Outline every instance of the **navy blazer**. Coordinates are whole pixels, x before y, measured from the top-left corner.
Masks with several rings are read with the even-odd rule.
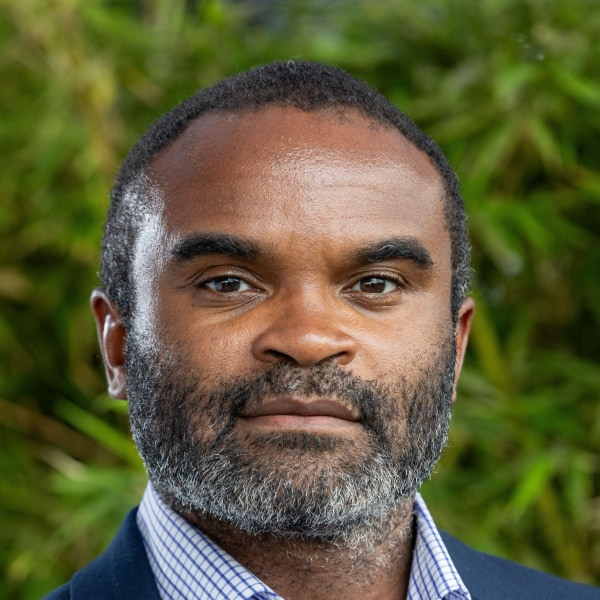
[[[75,574],[71,581],[48,595],[44,600],[160,600],[159,595],[145,550],[141,535],[136,523],[136,509],[129,513],[113,541],[104,553],[83,569]],[[442,533],[443,540],[465,584],[471,593],[473,600],[600,600],[600,589],[567,581],[484,553],[476,552],[446,533]]]

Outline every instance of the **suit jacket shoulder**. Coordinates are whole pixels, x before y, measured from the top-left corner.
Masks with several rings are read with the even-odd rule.
[[[131,600],[137,598],[147,600],[161,600],[159,595],[136,520],[137,509],[133,509],[127,516],[109,547],[97,559],[75,574],[71,581],[48,595],[44,600]]]
[[[159,595],[140,532],[136,525],[136,509],[129,513],[109,547],[94,561],[73,576],[71,581],[48,595],[44,600],[130,600],[137,598],[148,600],[160,600]],[[600,589],[566,581],[490,555],[474,551],[455,538],[442,532],[442,536],[455,565],[474,600],[600,600]]]
[[[457,569],[474,600],[600,600],[600,589],[585,585],[571,582],[518,564],[511,561],[473,550],[449,534],[442,532],[442,537]]]

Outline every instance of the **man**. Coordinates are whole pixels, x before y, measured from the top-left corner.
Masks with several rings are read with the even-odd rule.
[[[139,509],[130,514],[108,551],[49,598],[204,598],[369,599],[600,598],[598,590],[562,581],[474,551],[436,529],[418,491],[442,452],[474,309],[469,288],[469,244],[464,210],[455,176],[439,148],[383,97],[338,69],[312,63],[288,62],[258,68],[205,89],[161,118],[129,153],[114,186],[102,251],[102,288],[93,292],[92,301],[111,396],[128,400],[133,436],[151,479]]]

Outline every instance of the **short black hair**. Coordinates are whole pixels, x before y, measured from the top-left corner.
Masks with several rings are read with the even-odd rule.
[[[386,127],[395,127],[413,144],[427,155],[441,177],[444,189],[444,214],[451,241],[452,282],[451,303],[453,320],[470,287],[470,244],[465,211],[456,175],[440,148],[405,115],[381,94],[368,85],[336,67],[308,61],[287,61],[270,63],[223,80],[197,93],[160,117],[131,149],[117,176],[112,190],[102,246],[101,265],[101,278],[104,288],[114,301],[126,325],[130,322],[135,305],[132,266],[134,249],[148,192],[144,179],[144,169],[152,159],[181,135],[188,125],[202,114],[213,111],[239,112],[273,105],[294,107],[308,112],[354,109],[369,119]]]

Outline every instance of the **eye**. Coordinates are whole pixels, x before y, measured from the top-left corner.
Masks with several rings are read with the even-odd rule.
[[[231,276],[222,276],[220,277],[214,277],[203,281],[198,284],[198,287],[206,287],[215,292],[225,294],[247,291],[254,288],[243,279],[239,277]]]
[[[350,291],[356,291],[371,294],[384,294],[392,292],[398,289],[400,286],[399,282],[395,280],[387,278],[375,276],[370,276],[359,279],[350,289]]]

